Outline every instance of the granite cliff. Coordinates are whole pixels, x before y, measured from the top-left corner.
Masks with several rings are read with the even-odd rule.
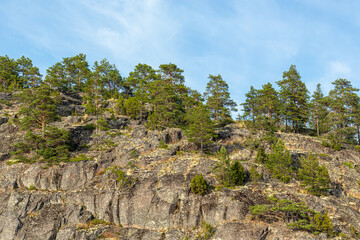
[[[317,138],[296,134],[276,133],[276,137],[282,138],[294,161],[311,152],[317,155],[321,164],[326,165],[333,185],[327,196],[315,196],[307,193],[294,178],[288,184],[272,178],[267,169],[254,161],[257,152],[248,146],[247,139],[256,138],[255,134],[235,123],[217,130],[218,137],[210,151],[215,152],[225,146],[232,159],[241,159],[245,170],[250,171],[252,164],[263,177],[258,181],[247,181],[244,186],[232,188],[215,188],[203,196],[196,195],[190,191],[191,179],[200,172],[211,186],[218,184],[212,173],[212,169],[218,160],[213,155],[203,156],[196,152],[196,147],[188,142],[183,130],[174,128],[156,132],[145,129],[143,122],[123,116],[105,116],[111,129],[97,132],[87,126],[96,122],[96,118],[82,113],[84,109],[81,105],[81,98],[76,95],[62,95],[62,104],[58,110],[63,119],[51,125],[69,130],[76,148],[73,156],[81,156],[78,160],[54,165],[43,163],[26,164],[22,163],[12,164],[14,144],[23,139],[26,132],[12,122],[18,112],[17,104],[12,95],[3,93],[1,97],[0,124],[0,239],[142,239],[146,240],[205,239],[205,235],[211,225],[211,239],[227,240],[236,239],[328,239],[328,235],[324,233],[316,234],[304,231],[295,231],[288,228],[286,220],[274,218],[269,220],[254,217],[250,210],[250,206],[268,203],[267,196],[273,195],[280,199],[304,202],[309,208],[319,212],[327,212],[337,233],[336,239],[356,239],[360,223],[360,153],[345,147],[337,152],[323,147]],[[122,184],[112,170],[121,169],[126,175],[126,182]],[[167,145],[159,147],[160,142]]]

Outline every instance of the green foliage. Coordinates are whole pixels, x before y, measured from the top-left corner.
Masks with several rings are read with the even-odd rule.
[[[130,156],[130,157],[134,159],[138,157],[139,155],[138,151],[134,149],[132,151],[131,149]]]
[[[110,171],[110,173],[109,178],[110,178],[114,177],[117,188],[119,188],[119,189],[131,187],[137,180],[137,178],[132,178],[125,173],[125,172],[121,170],[118,166],[114,165],[113,167],[109,167],[104,170],[106,171]]]
[[[313,93],[312,98],[310,104],[312,111],[310,111],[310,123],[314,130],[315,128],[316,130],[318,138],[322,133],[323,133],[328,131],[330,126],[329,125],[329,117],[328,119],[329,112],[327,108],[327,100],[323,93],[321,89],[321,85],[319,84],[318,84],[315,92]]]
[[[262,174],[257,172],[254,166],[255,165],[252,165],[250,171],[250,177],[252,181],[257,182],[260,180],[261,180],[262,176]]]
[[[271,170],[272,174],[272,176],[286,183],[290,181],[291,177],[292,168],[291,163],[292,165],[292,160],[290,154],[290,152],[286,149],[284,144],[282,140],[279,138],[277,143],[272,148],[273,151],[268,156],[266,163],[267,167]]]
[[[31,163],[38,161],[42,162],[42,161],[46,162],[50,164],[56,164],[60,162],[65,162],[69,161],[69,150],[71,150],[72,145],[69,131],[62,129],[58,129],[54,127],[47,127],[44,133],[40,135],[35,134],[29,130],[25,136],[24,142],[20,142],[15,145],[16,151],[11,153],[16,156],[14,157],[18,162]],[[27,156],[33,156],[30,158]]]
[[[37,188],[32,184],[28,187],[29,188],[27,189],[32,191],[33,190],[37,190]]]
[[[85,161],[92,160],[92,158],[89,158],[84,155],[85,154],[81,154],[77,156],[72,158],[68,161],[73,162]]]
[[[197,235],[195,239],[198,240],[207,240],[211,239],[211,237],[215,234],[216,230],[214,227],[205,221],[203,220],[201,223],[201,233]]]
[[[257,154],[255,160],[256,162],[261,163],[263,164],[268,162],[268,157],[266,153],[265,152],[264,148],[262,146],[258,147],[257,152]]]
[[[101,225],[99,224],[106,225],[110,225],[111,223],[104,220],[98,219],[99,218],[96,218],[92,219],[90,222],[89,220],[89,224],[90,226],[97,225]]]
[[[305,124],[308,119],[309,113],[308,100],[309,98],[307,89],[305,83],[300,80],[301,78],[297,70],[295,65],[291,65],[288,71],[283,71],[283,80],[277,82],[280,88],[280,100],[282,104],[281,114],[284,116],[286,123],[286,127],[289,121],[292,125],[293,129],[298,132],[303,129]]]
[[[222,185],[226,187],[233,187],[239,185],[243,185],[246,179],[246,174],[244,169],[239,160],[234,161],[230,162],[230,159],[225,148],[223,146],[217,153],[217,157],[219,161],[215,166],[213,169],[213,173],[214,173],[216,178],[219,182]]]
[[[206,104],[210,112],[211,118],[216,121],[220,121],[229,118],[231,118],[230,113],[232,111],[237,111],[236,107],[236,103],[230,98],[230,94],[228,88],[228,84],[224,81],[220,75],[215,76],[213,75],[209,75],[209,81],[206,88],[204,95],[206,99]]]
[[[210,144],[212,139],[215,135],[214,130],[214,125],[210,118],[210,112],[206,107],[202,105],[198,105],[189,110],[186,115],[186,119],[188,123],[188,126],[185,132],[188,137],[189,141],[200,145],[201,152],[203,153],[203,149],[204,145]]]
[[[356,145],[355,144],[354,149],[356,152],[360,152],[360,145]]]
[[[289,228],[296,230],[302,230],[310,232],[314,234],[326,233],[330,236],[334,236],[333,229],[331,220],[326,213],[315,212],[315,211],[310,209],[302,202],[293,202],[289,200],[285,199],[280,200],[273,196],[268,197],[271,203],[269,204],[250,206],[250,210],[253,215],[274,216],[278,216],[282,217],[284,221],[292,223],[287,224]]]
[[[117,104],[116,107],[119,113],[125,115],[129,116],[133,119],[139,118],[140,117],[142,112],[143,106],[142,102],[136,97],[130,97],[127,99],[125,99],[120,96]]]
[[[330,178],[327,170],[325,166],[320,165],[316,156],[310,153],[306,158],[302,157],[300,161],[301,167],[298,171],[298,178],[302,181],[302,185],[306,187],[307,191],[315,195],[323,195],[327,193],[330,187]]]
[[[191,182],[191,191],[195,194],[201,195],[205,195],[208,192],[209,188],[208,184],[205,179],[204,179],[202,174],[200,173],[199,175],[195,175],[192,179]]]
[[[159,143],[159,146],[157,146],[161,149],[168,149],[168,145],[164,143],[163,139],[161,139]]]
[[[351,237],[356,238],[360,238],[360,231],[358,231],[355,227],[351,225],[350,227]]]
[[[57,95],[46,85],[41,85],[40,87],[33,89],[27,89],[22,91],[18,96],[22,103],[22,107],[19,112],[19,115],[25,116],[19,121],[24,129],[35,128],[41,128],[43,132],[48,123],[55,121],[59,119],[59,117],[56,112],[56,105],[57,99],[55,99]]]
[[[94,131],[96,129],[96,125],[92,123],[88,124],[87,124],[83,126],[84,130]]]
[[[342,165],[344,165],[350,168],[350,169],[354,169],[353,163],[351,162],[342,162]]]
[[[110,129],[110,125],[108,124],[106,119],[101,117],[99,117],[96,123],[98,128],[99,129],[103,131],[106,131]]]

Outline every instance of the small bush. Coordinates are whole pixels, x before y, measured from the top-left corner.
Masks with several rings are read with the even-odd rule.
[[[351,162],[342,162],[342,165],[344,165],[350,168],[350,169],[354,169],[353,163]]]
[[[37,190],[37,189],[32,183],[28,188],[28,190]]]
[[[92,131],[96,129],[96,125],[92,123],[88,124],[87,124],[83,126],[84,130],[87,130]]]
[[[81,154],[75,157],[70,159],[70,162],[76,162],[83,161],[92,160],[92,159],[87,157],[83,154]]]
[[[203,177],[201,173],[198,175],[196,175],[192,178],[191,183],[191,191],[196,194],[201,195],[205,195],[207,192],[209,188],[208,184],[204,178]]]
[[[238,160],[231,162],[226,150],[223,146],[216,154],[219,160],[219,161],[212,170],[220,184],[221,184],[226,187],[233,187],[237,185],[240,185],[244,184],[246,176],[244,169],[239,160]]]
[[[113,167],[109,167],[105,169],[105,173],[106,171],[110,171],[109,179],[111,176],[115,177],[116,181],[117,188],[124,188],[129,187],[134,184],[137,180],[137,178],[132,178],[129,176],[127,176],[125,172],[121,170],[120,170],[118,166],[114,165]]]
[[[274,177],[282,181],[283,182],[287,183],[290,181],[291,177],[292,168],[291,163],[292,165],[292,159],[290,153],[286,148],[282,140],[279,138],[277,143],[276,144],[272,146],[272,151],[273,152],[268,155],[268,159],[266,163],[267,167],[269,168],[272,173],[272,177]]]
[[[262,146],[258,148],[257,151],[256,159],[255,160],[256,162],[264,164],[265,163],[268,161],[268,157],[266,153],[265,152],[264,148]]]
[[[301,185],[306,187],[306,190],[310,193],[318,196],[327,194],[327,193],[330,188],[330,183],[331,183],[329,174],[326,167],[324,165],[320,165],[316,156],[310,153],[306,158],[301,157],[300,162],[301,167],[298,171],[298,178],[302,181]]]
[[[139,154],[134,148],[132,151],[131,149],[130,156],[130,157],[134,159],[138,158]]]
[[[287,199],[280,200],[274,196],[269,196],[268,199],[271,203],[269,204],[250,206],[250,210],[253,215],[258,215],[267,216],[271,217],[278,216],[282,217],[285,222],[291,222],[287,226],[294,230],[302,230],[310,232],[314,234],[326,233],[330,236],[334,236],[333,228],[331,220],[326,213],[321,213],[310,209],[302,202],[293,202]]]
[[[168,149],[168,145],[164,143],[163,139],[161,139],[159,143],[159,148],[166,149]]]
[[[98,121],[96,122],[99,129],[105,131],[109,130],[110,129],[110,125],[108,124],[106,119],[104,118],[99,117]]]
[[[360,145],[355,145],[354,148],[355,151],[360,152]]]
[[[262,174],[257,172],[254,166],[255,165],[252,165],[250,171],[250,177],[252,181],[257,182],[262,178]]]
[[[196,236],[196,240],[207,240],[211,239],[211,238],[215,233],[216,229],[211,225],[205,221],[204,220],[201,222],[201,226],[202,230],[201,233]]]

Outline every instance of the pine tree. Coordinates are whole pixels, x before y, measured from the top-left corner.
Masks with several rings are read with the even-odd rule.
[[[292,123],[292,128],[298,133],[304,126],[308,119],[309,112],[308,111],[308,91],[304,83],[300,80],[301,78],[297,70],[295,65],[291,65],[288,71],[283,71],[283,80],[277,82],[280,88],[280,95],[282,107],[281,111],[285,121],[286,127],[287,128],[288,121]]]
[[[18,79],[17,64],[15,60],[10,58],[6,55],[4,56],[0,56],[0,82],[2,90],[5,91],[11,86],[12,89],[15,89],[18,84]]]
[[[160,79],[153,82],[149,85],[150,91],[150,103],[154,106],[154,110],[150,113],[147,126],[151,129],[161,129],[167,127],[174,127],[183,124],[184,120],[184,113],[185,115],[184,107],[181,100],[175,90],[174,86],[169,83],[167,83]]]
[[[43,133],[45,132],[45,128],[48,123],[58,120],[59,118],[56,111],[56,105],[57,99],[56,93],[53,93],[50,88],[46,85],[41,85],[40,87],[33,89],[28,89],[24,90],[19,96],[23,104],[22,108],[20,109],[19,114],[25,116],[21,121],[22,126],[26,128],[41,128]]]
[[[47,69],[47,73],[45,77],[45,83],[49,85],[51,89],[52,89],[65,92],[70,90],[71,88],[71,82],[69,82],[66,76],[65,69],[65,67],[60,61]]]
[[[337,135],[342,137],[343,140],[352,142],[354,136],[355,130],[353,127],[354,120],[353,116],[355,116],[357,108],[356,107],[357,99],[358,97],[356,93],[359,89],[353,87],[350,81],[343,79],[338,79],[332,83],[335,88],[329,92],[329,100],[330,110],[331,110],[329,114],[330,122]]]
[[[40,73],[38,68],[34,66],[33,65],[32,60],[23,56],[21,58],[17,60],[17,70],[19,73],[19,87],[21,88],[38,87],[41,83],[42,79],[42,75]]]
[[[252,121],[252,125],[255,126],[255,121],[257,117],[259,114],[259,95],[258,90],[256,90],[252,85],[249,92],[245,94],[246,100],[245,98],[245,102],[241,104],[243,107],[244,114],[244,118],[250,118]]]
[[[71,57],[63,58],[63,59],[62,63],[64,67],[65,77],[67,81],[73,90],[77,91],[81,91],[83,90],[83,86],[87,80],[90,75],[90,72],[89,65],[86,59],[86,55],[81,53],[73,57]]]
[[[321,166],[318,162],[316,156],[310,153],[306,158],[302,157],[300,161],[301,167],[298,172],[298,177],[302,182],[304,186],[307,186],[307,190],[311,193],[317,195],[322,195],[326,194],[330,186],[330,178],[327,170],[325,166]]]
[[[292,165],[291,167],[292,161],[291,156],[289,151],[285,148],[283,141],[279,138],[277,143],[272,147],[272,151],[273,152],[268,155],[267,165],[270,170],[271,170],[272,174],[273,177],[277,178],[286,183],[290,181],[291,177]]]
[[[136,102],[139,103],[140,109],[136,110],[137,114],[134,118],[141,117],[143,112],[143,108],[144,104],[150,102],[150,84],[156,80],[160,80],[160,77],[152,67],[145,64],[139,64],[135,67],[134,71],[130,72],[129,76],[126,80],[124,84],[126,89],[125,97],[133,100],[130,100],[132,104]],[[127,102],[125,98],[124,103]]]
[[[327,122],[328,111],[326,105],[326,99],[321,89],[321,85],[319,84],[318,83],[316,90],[313,94],[312,97],[310,104],[311,108],[311,120],[312,118],[311,125],[312,125],[315,130],[316,128],[317,136],[319,137],[321,133],[326,132],[328,129],[328,120]]]
[[[143,101],[147,99],[148,98],[149,90],[149,84],[155,80],[160,78],[156,73],[156,72],[152,67],[145,64],[140,64],[136,65],[134,71],[130,72],[129,75],[126,80],[126,84],[130,87],[131,94],[133,95],[138,94],[138,95]]]
[[[263,114],[267,116],[268,119],[271,119],[275,116],[273,115],[278,113],[280,104],[277,91],[272,87],[271,83],[268,83],[264,85],[263,84],[262,89],[259,90],[260,104],[260,109]]]
[[[189,138],[189,141],[200,145],[201,152],[203,153],[203,149],[204,145],[211,143],[211,139],[215,136],[214,131],[214,126],[210,118],[210,114],[206,106],[200,105],[190,109],[187,113],[186,118],[188,122],[188,126],[186,132]]]
[[[158,71],[160,74],[162,79],[172,85],[179,85],[184,84],[184,77],[182,74],[184,71],[176,66],[175,64],[170,63],[168,64],[161,64]]]
[[[220,75],[215,76],[213,75],[209,75],[210,80],[207,84],[206,90],[204,94],[206,101],[206,103],[210,111],[212,119],[216,121],[222,121],[231,118],[230,111],[237,111],[236,107],[236,103],[230,98],[230,94],[228,88],[228,84],[224,81]]]
[[[119,72],[119,71],[114,64],[110,64],[110,62],[106,59],[100,60],[100,64],[94,64],[95,76],[99,79],[95,80],[99,83],[99,92],[103,98],[108,99],[112,97],[117,97],[117,96],[123,85],[123,80]]]

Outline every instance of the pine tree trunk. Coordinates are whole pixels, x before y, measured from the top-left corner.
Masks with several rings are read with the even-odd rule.
[[[319,129],[319,120],[320,119],[316,118],[317,130],[317,136],[319,137],[320,134]]]

